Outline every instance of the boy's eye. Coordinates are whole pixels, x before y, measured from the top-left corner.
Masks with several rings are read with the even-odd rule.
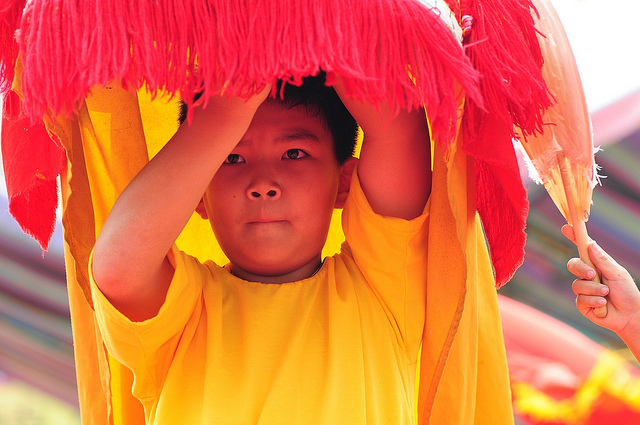
[[[245,161],[243,157],[241,155],[237,154],[229,154],[227,158],[225,159],[224,164],[229,164],[244,163]]]
[[[289,149],[284,153],[283,158],[284,159],[289,159],[294,160],[303,158],[308,156],[308,154],[302,150],[298,149]]]

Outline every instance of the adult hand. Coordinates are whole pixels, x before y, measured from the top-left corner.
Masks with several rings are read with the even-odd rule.
[[[568,270],[579,278],[573,282],[572,289],[577,296],[576,305],[579,311],[593,322],[617,333],[624,340],[640,339],[640,292],[628,271],[617,262],[593,241],[588,245],[588,254],[597,271],[578,258],[572,258],[567,265]],[[593,309],[606,304],[608,308],[608,314],[602,318],[595,316]],[[573,241],[573,232],[570,226],[563,226],[563,234]],[[594,282],[597,272],[601,273],[602,283]]]

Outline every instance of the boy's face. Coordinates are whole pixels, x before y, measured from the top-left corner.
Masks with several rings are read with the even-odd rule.
[[[321,251],[325,242],[340,183],[341,168],[335,157],[332,138],[319,117],[309,115],[303,107],[287,108],[274,101],[266,101],[257,111],[247,132],[214,177],[204,196],[204,204],[214,232],[221,247],[230,260],[233,273],[248,280],[279,283],[303,279],[312,274],[320,262]]]

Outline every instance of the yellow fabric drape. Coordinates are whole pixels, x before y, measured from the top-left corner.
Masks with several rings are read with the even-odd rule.
[[[429,232],[429,260],[426,321],[421,362],[418,413],[421,424],[513,424],[510,389],[503,338],[492,268],[480,221],[475,208],[473,160],[457,149],[455,143],[445,153],[435,144]]]
[[[82,423],[101,424],[133,424],[144,423],[144,417],[140,403],[131,396],[130,390],[132,379],[131,373],[108,356],[96,325],[89,292],[87,267],[89,255],[96,238],[109,211],[119,194],[130,180],[148,160],[145,143],[130,143],[136,140],[145,140],[136,94],[113,87],[95,90],[80,107],[76,120],[60,118],[47,123],[50,131],[55,132],[67,150],[68,166],[61,178],[66,261],[69,296]]]
[[[421,363],[418,413],[422,424],[474,424],[481,425],[513,423],[507,367],[492,271],[479,220],[475,209],[473,163],[464,153],[456,150],[455,144],[444,153],[436,146],[434,152],[434,170],[430,217],[427,318]],[[148,94],[128,92],[115,86],[93,90],[81,107],[75,120],[61,118],[47,122],[48,128],[58,136],[67,150],[68,166],[62,177],[66,261],[82,419],[84,423],[97,425],[144,424],[141,406],[130,394],[131,373],[106,355],[88,297],[87,260],[96,237],[111,207],[128,182],[171,136],[177,127],[177,101],[163,98],[152,100]],[[208,223],[194,216],[178,240],[178,247],[201,259],[211,258],[224,263],[224,255],[217,249]],[[336,252],[342,239],[338,212],[332,226],[325,254]]]

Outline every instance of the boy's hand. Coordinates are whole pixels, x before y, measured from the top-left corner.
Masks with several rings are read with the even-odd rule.
[[[578,258],[572,258],[567,265],[568,270],[579,278],[573,282],[572,289],[577,296],[576,304],[579,311],[593,322],[615,332],[632,347],[631,341],[636,339],[640,340],[640,292],[628,271],[620,265],[593,241],[588,246],[589,257],[598,271],[590,267]],[[603,318],[595,317],[593,309],[606,304],[608,308],[608,314]],[[573,241],[573,231],[569,225],[563,227],[562,231],[569,239]],[[597,271],[601,274],[603,284],[593,281]]]
[[[223,121],[227,120],[241,124],[245,122],[250,122],[257,109],[264,101],[268,96],[271,91],[271,85],[266,85],[264,89],[248,98],[233,96],[222,94],[210,97],[204,101],[199,101],[194,104],[193,117],[191,122],[186,122],[180,127],[179,131],[186,132],[187,128],[206,129],[212,120]]]

